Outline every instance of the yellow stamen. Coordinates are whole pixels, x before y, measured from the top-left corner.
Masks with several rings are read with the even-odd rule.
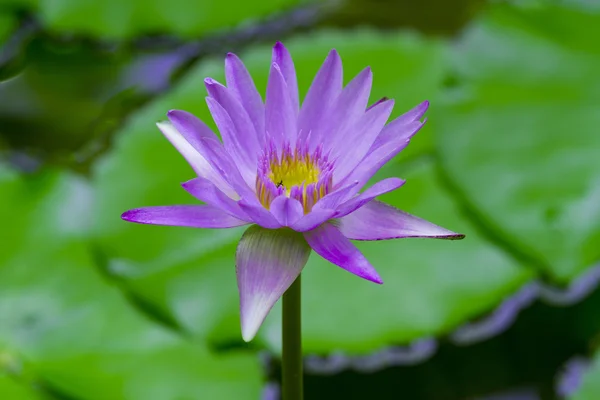
[[[289,196],[292,187],[304,184],[305,186],[310,184],[317,183],[318,181],[320,171],[318,167],[313,163],[308,155],[299,159],[294,155],[284,155],[280,163],[271,163],[269,177],[273,183],[279,186],[284,186],[286,193]]]

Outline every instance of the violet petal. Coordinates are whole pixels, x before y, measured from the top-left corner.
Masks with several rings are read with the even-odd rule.
[[[204,202],[209,205],[218,208],[231,215],[242,220],[249,220],[246,214],[242,211],[237,202],[227,196],[208,180],[201,177],[197,177],[182,184],[182,187],[193,196],[199,200]]]
[[[412,237],[448,239],[462,239],[464,235],[453,232],[422,219],[409,214],[379,201],[373,200],[357,210],[338,220],[339,224],[338,227],[341,233],[348,238],[354,240],[381,240]]]
[[[341,188],[337,189],[321,198],[315,205],[312,209],[336,209],[338,205],[342,203],[348,199],[360,189],[358,186],[359,182],[358,181],[354,181]]]
[[[215,122],[219,129],[225,150],[235,159],[239,170],[247,184],[253,185],[256,179],[256,167],[258,154],[252,153],[253,143],[248,142],[249,135],[244,134],[237,132],[235,125],[229,115],[225,110],[214,98],[206,97],[206,102]]]
[[[353,212],[367,203],[376,197],[397,189],[403,185],[406,181],[399,178],[391,177],[378,182],[357,196],[340,205],[337,209],[336,218],[342,217]]]
[[[385,126],[377,137],[371,148],[374,149],[391,140],[394,140],[396,137],[405,133],[404,127],[412,123],[421,119],[429,107],[429,101],[424,101],[412,109],[398,117]]]
[[[344,134],[348,131],[354,132],[356,129],[356,124],[365,113],[372,84],[373,75],[371,69],[368,67],[363,70],[346,85],[338,97],[336,98],[331,111],[327,116],[319,130],[322,131],[322,139],[323,147],[326,151],[330,151],[337,156],[338,146],[341,142],[346,142],[350,139]]]
[[[277,42],[273,48],[272,55],[272,62],[278,64],[286,83],[291,101],[293,109],[297,115],[299,108],[299,98],[297,80],[294,64],[291,56],[289,52],[281,42]]]
[[[239,197],[235,191],[218,170],[199,150],[201,138],[197,135],[190,143],[175,127],[171,122],[164,121],[156,124],[158,128],[171,143],[182,155],[190,165],[196,174],[209,180],[212,182],[231,198],[238,199]],[[195,137],[191,133],[188,137]]]
[[[252,121],[257,134],[259,145],[263,146],[265,142],[264,133],[264,105],[261,96],[257,90],[252,78],[242,61],[234,53],[228,53],[225,62],[225,73],[227,86],[237,98],[246,111]]]
[[[244,137],[239,139],[249,147],[245,150],[250,154],[254,154],[258,155],[262,150],[263,144],[261,141],[261,134],[257,133],[251,118],[246,110],[235,95],[227,88],[215,80],[207,77],[204,81],[210,97],[214,98],[225,110],[230,117],[235,127],[235,131],[239,135]]]
[[[212,164],[213,168],[218,169],[219,172],[224,178],[242,198],[255,198],[254,192],[241,175],[236,164],[229,154],[224,150],[220,142],[218,141],[202,137],[201,142],[204,148],[207,160]]]
[[[122,220],[144,224],[191,227],[200,228],[229,228],[248,224],[248,222],[236,218],[226,213],[215,207],[207,205],[177,205],[173,206],[158,206],[133,209],[122,214]]]
[[[261,204],[255,201],[254,198],[246,199],[248,198],[242,198],[238,203],[240,207],[254,222],[262,227],[269,229],[277,229],[283,227],[277,220],[274,215]]]
[[[348,182],[359,181],[359,187],[364,186],[375,173],[384,165],[399,153],[403,149],[407,146],[411,137],[424,125],[420,121],[415,121],[405,126],[399,134],[391,140],[383,144],[366,155],[363,159],[346,177],[335,183],[336,186],[344,186]]]
[[[285,195],[281,195],[272,201],[270,207],[270,212],[281,225],[282,226],[291,226],[303,216],[303,206],[297,199],[290,198]]]
[[[273,140],[280,152],[284,143],[295,145],[297,138],[297,121],[296,112],[293,108],[286,83],[279,66],[273,62],[271,67],[267,89],[265,108],[266,120],[266,131],[268,136]]]
[[[336,210],[332,209],[314,209],[307,214],[303,216],[296,222],[290,227],[298,232],[303,232],[312,230],[316,228],[328,220],[334,217]]]
[[[363,114],[363,115],[351,129],[351,134],[345,135],[341,135],[340,140],[336,144],[336,167],[334,177],[344,177],[358,165],[367,153],[373,143],[384,127],[392,111],[394,104],[394,100],[388,100],[373,107]]]
[[[303,234],[312,249],[323,258],[336,265],[360,277],[373,282],[381,284],[382,281],[375,269],[358,249],[331,223],[326,223],[313,230]]]
[[[334,101],[342,90],[343,82],[343,74],[342,63],[339,55],[335,50],[331,50],[314,79],[303,102],[298,118],[299,137],[301,142],[306,142],[310,141],[312,151],[320,141],[321,137],[315,132],[323,118],[327,117],[331,107]]]

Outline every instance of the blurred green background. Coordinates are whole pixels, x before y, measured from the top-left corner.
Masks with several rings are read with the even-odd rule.
[[[501,1],[467,0],[355,0],[323,1],[283,0],[170,0],[0,0],[0,400],[119,400],[278,399],[280,312],[277,306],[251,344],[241,341],[233,252],[242,229],[214,231],[126,224],[119,214],[133,207],[195,202],[178,185],[195,174],[153,125],[174,107],[192,112],[214,126],[204,102],[204,76],[223,81],[223,57],[229,50],[240,54],[264,95],[272,43],[281,39],[293,54],[303,95],[330,48],[341,53],[346,81],[368,64],[374,71],[373,102],[384,96],[396,99],[395,117],[425,99],[432,101],[427,124],[402,154],[376,177],[398,176],[409,180],[402,189],[382,197],[384,201],[468,236],[462,243],[412,239],[358,244],[386,281],[382,287],[363,281],[313,256],[304,272],[303,324],[307,399],[512,400],[557,399],[600,400],[600,356],[594,361],[600,330],[600,141],[600,2],[595,0]]]

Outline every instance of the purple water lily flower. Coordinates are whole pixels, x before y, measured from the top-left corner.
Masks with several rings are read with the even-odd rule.
[[[227,87],[208,77],[205,82],[209,95],[206,100],[223,142],[199,119],[185,111],[173,110],[168,112],[169,122],[158,122],[159,129],[187,160],[198,176],[181,186],[204,204],[149,207],[130,210],[122,215],[123,220],[147,224],[212,228],[225,228],[250,225],[241,238],[236,251],[236,271],[240,297],[242,336],[247,342],[254,337],[271,308],[298,276],[308,260],[311,249],[328,261],[360,277],[376,283],[382,283],[380,275],[350,240],[380,240],[410,237],[456,239],[464,237],[375,200],[377,196],[399,188],[405,181],[398,178],[383,179],[360,193],[363,187],[381,167],[407,146],[411,138],[424,124],[420,121],[429,105],[424,102],[386,125],[394,104],[393,100],[384,99],[367,108],[373,73],[367,67],[343,88],[341,59],[335,49],[329,53],[300,107],[295,69],[290,54],[280,42],[274,45],[266,98],[264,103],[242,61],[235,54],[228,54],[225,61]]]

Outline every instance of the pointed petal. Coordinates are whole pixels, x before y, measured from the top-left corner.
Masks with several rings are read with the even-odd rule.
[[[290,227],[298,232],[304,232],[312,230],[316,228],[328,220],[334,217],[336,210],[332,209],[313,209],[311,212],[303,216],[296,222]]]
[[[264,105],[261,96],[257,90],[252,78],[242,61],[234,53],[228,53],[225,62],[225,72],[227,85],[244,108],[252,121],[259,140],[259,144],[264,145]]]
[[[350,127],[346,135],[342,135],[341,140],[335,143],[335,148],[338,155],[336,162],[334,181],[338,177],[344,177],[357,166],[368,152],[371,146],[384,127],[392,111],[394,104],[393,99],[380,103],[367,111],[354,126]]]
[[[376,148],[405,133],[404,127],[412,123],[421,119],[429,107],[429,101],[424,101],[412,109],[398,117],[384,127],[376,139],[372,146],[373,149]]]
[[[425,238],[452,239],[463,239],[464,235],[453,232],[422,219],[409,214],[379,201],[373,200],[349,215],[339,219],[339,223],[338,228],[344,236],[350,239],[357,240],[381,240],[412,237]]]
[[[310,255],[310,248],[300,233],[289,230],[270,230],[254,225],[246,230],[238,245],[236,255],[236,271],[240,300],[242,335],[245,341],[252,340],[272,307],[299,275]]]
[[[402,132],[391,140],[383,144],[379,147],[369,152],[357,166],[343,179],[335,184],[339,186],[344,185],[348,182],[359,181],[359,187],[364,186],[375,173],[384,165],[399,153],[403,149],[407,146],[411,138],[424,124],[419,121],[415,121],[402,128]]]
[[[297,199],[289,198],[284,194],[279,196],[272,201],[270,207],[270,212],[282,226],[290,226],[300,219],[303,215],[303,209],[302,205]]]
[[[248,147],[246,150],[250,154],[259,154],[263,146],[258,134],[251,119],[246,110],[235,95],[227,88],[212,78],[206,78],[204,82],[210,97],[214,98],[225,110],[231,119],[235,127],[235,131],[237,135],[242,136],[238,140],[245,143]]]
[[[272,55],[272,62],[279,65],[287,86],[293,109],[297,113],[299,109],[299,100],[297,80],[294,64],[289,52],[281,42],[277,42],[273,48]]]
[[[349,138],[344,134],[348,131],[355,131],[355,125],[365,113],[372,84],[373,75],[371,69],[368,67],[363,70],[347,84],[335,101],[331,112],[327,117],[326,122],[321,130],[322,135],[323,149],[333,151],[334,158],[338,156],[337,152],[338,146],[341,142],[349,141]]]
[[[181,135],[196,149],[199,145],[199,138],[210,138],[218,140],[218,138],[207,125],[194,115],[188,112],[181,110],[170,110],[167,114],[169,120]]]
[[[225,149],[236,161],[239,170],[247,184],[252,186],[256,179],[256,170],[258,154],[252,154],[253,144],[248,142],[249,135],[239,134],[236,130],[236,128],[228,113],[225,110],[214,98],[206,97],[206,102],[216,124],[220,131]]]
[[[202,138],[201,141],[206,157],[220,174],[242,198],[247,197],[255,198],[255,194],[248,184],[244,179],[239,171],[238,167],[228,153],[223,148],[220,142],[212,139]]]
[[[295,145],[297,138],[297,125],[296,112],[293,108],[292,103],[287,86],[279,66],[273,62],[271,67],[267,89],[265,109],[266,117],[266,128],[267,136],[273,139],[278,149],[282,148],[284,143]]]
[[[298,119],[299,139],[304,142],[309,138],[313,149],[319,143],[320,137],[316,137],[314,130],[318,127],[322,119],[327,116],[334,101],[342,90],[343,80],[343,76],[342,63],[339,55],[335,50],[331,50],[314,79],[305,98],[300,111]]]
[[[264,228],[271,229],[277,229],[283,227],[277,220],[274,215],[261,204],[256,201],[252,199],[246,198],[242,198],[238,203],[240,207],[248,216],[255,223],[259,225]]]
[[[322,257],[332,263],[364,279],[377,283],[383,283],[378,274],[361,252],[331,223],[326,223],[313,230],[303,234],[311,248]]]
[[[389,100],[391,100],[387,97],[382,97],[366,109],[366,111],[368,111],[374,107],[380,104]]]
[[[186,191],[196,198],[211,206],[218,208],[231,215],[239,219],[249,221],[249,217],[242,211],[237,202],[227,196],[208,180],[202,177],[198,177],[183,183],[182,186]]]
[[[336,209],[338,205],[342,203],[359,191],[361,187],[358,187],[358,181],[354,181],[328,194],[319,200],[312,209]]]
[[[200,150],[201,132],[191,129],[185,130],[186,136],[179,132],[171,122],[166,121],[157,123],[158,128],[171,143],[182,155],[194,170],[198,176],[204,177],[212,182],[231,198],[240,198],[237,194],[226,180],[212,164]]]
[[[144,224],[191,227],[200,228],[227,228],[245,225],[249,223],[236,218],[214,207],[206,205],[178,205],[174,206],[160,206],[132,209],[122,214],[122,220]]]
[[[397,189],[403,185],[406,181],[399,178],[391,177],[378,182],[357,196],[340,205],[337,209],[336,218],[339,218],[353,212],[369,202],[376,197]]]

